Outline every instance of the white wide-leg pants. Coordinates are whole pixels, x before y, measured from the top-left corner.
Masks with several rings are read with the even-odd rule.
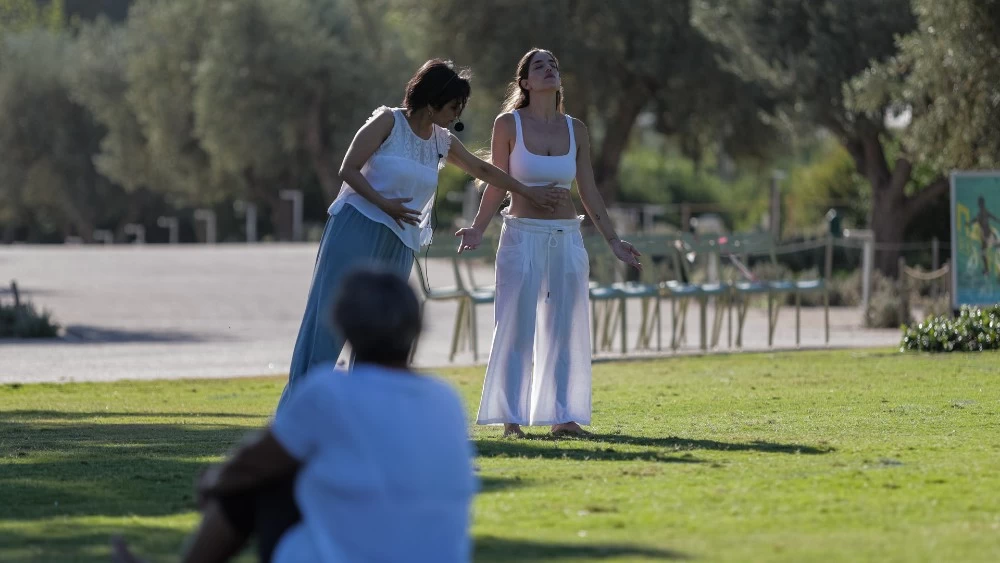
[[[580,230],[580,219],[560,220],[526,219],[505,216],[496,261],[495,328],[478,417],[477,424],[517,423],[523,425],[547,425],[571,422],[589,425],[591,417],[591,347],[589,297],[589,261]]]

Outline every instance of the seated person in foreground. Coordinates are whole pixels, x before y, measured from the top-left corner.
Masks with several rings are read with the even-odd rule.
[[[477,487],[463,406],[457,394],[446,383],[413,373],[407,365],[411,347],[421,329],[419,303],[408,283],[394,274],[362,269],[346,278],[334,307],[334,321],[356,353],[356,365],[351,373],[334,372],[332,364],[317,366],[278,414],[269,428],[237,450],[228,460],[206,472],[197,486],[204,519],[187,546],[183,562],[224,562],[239,554],[252,538],[256,541],[261,561],[282,563],[335,562],[463,562],[471,560],[469,525],[471,502]],[[121,540],[114,540],[115,561],[138,562]]]

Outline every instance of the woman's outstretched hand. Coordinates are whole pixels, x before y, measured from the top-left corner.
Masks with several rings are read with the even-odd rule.
[[[457,252],[461,254],[465,250],[475,250],[482,243],[483,233],[477,229],[470,227],[459,229],[454,235],[462,238]]]
[[[616,239],[609,242],[611,248],[614,254],[619,260],[641,272],[643,268],[638,259],[641,254],[635,247],[626,241],[620,239]]]

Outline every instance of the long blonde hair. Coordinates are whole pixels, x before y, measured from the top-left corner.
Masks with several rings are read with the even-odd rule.
[[[546,53],[552,56],[558,66],[558,60],[551,51],[535,47],[530,50],[520,59],[512,82],[508,84],[505,94],[505,100],[501,107],[501,113],[508,113],[528,106],[530,102],[530,92],[521,86],[521,82],[528,78],[531,61],[537,53]],[[556,110],[564,114],[564,107],[563,100],[565,95],[561,86],[556,95]]]

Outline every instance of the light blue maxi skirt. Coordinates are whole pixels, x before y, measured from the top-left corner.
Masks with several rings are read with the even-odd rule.
[[[323,363],[335,363],[344,347],[344,339],[334,328],[332,321],[333,302],[344,276],[357,267],[375,265],[408,279],[414,258],[413,250],[408,247],[387,227],[366,217],[350,205],[345,205],[338,214],[328,219],[319,247],[305,312],[301,323],[292,358],[288,381],[278,405],[279,410],[313,366]]]

